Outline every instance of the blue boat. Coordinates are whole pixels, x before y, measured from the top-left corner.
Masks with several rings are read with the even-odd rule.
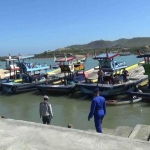
[[[18,62],[16,62],[17,66],[20,68],[20,72],[26,73],[27,71],[29,75],[30,74],[34,73],[35,74],[37,72],[41,72],[41,71],[46,74],[46,73],[53,72],[55,70],[60,69],[59,66],[60,65],[49,66],[45,63],[33,63],[32,64],[31,59],[34,58],[34,55],[29,55],[25,56],[19,56],[18,58]]]
[[[48,72],[59,69],[59,67],[52,68],[50,69],[48,65],[46,63],[42,64],[32,63],[31,64],[30,59],[34,57],[34,55],[20,56],[20,54],[18,58],[13,60],[15,62],[12,67],[12,63],[11,65],[10,62],[12,59],[9,58],[9,61],[6,61],[7,64],[5,65],[7,66],[6,69],[10,69],[10,76],[12,71],[16,71],[15,72],[13,76],[13,82],[4,82],[1,84],[2,92],[5,93],[12,93],[14,94],[27,91],[31,91],[37,89],[37,85],[42,84],[46,82],[47,82],[48,78]],[[54,74],[50,80],[56,81],[58,78],[58,76]],[[17,72],[18,70],[19,67],[19,72]],[[14,65],[15,63],[15,67],[13,67]],[[7,63],[8,62],[10,63]],[[18,69],[15,69],[16,68]]]
[[[113,59],[119,55],[120,54],[108,53],[107,52],[100,55],[96,56],[93,57],[94,60],[98,60],[99,64],[99,66],[103,71],[105,73],[104,80],[106,80],[106,83],[105,81],[102,83],[92,83],[92,84],[87,82],[88,80],[88,79],[83,83],[78,83],[76,84],[76,88],[80,90],[83,93],[87,95],[93,95],[93,91],[95,88],[99,88],[100,92],[101,95],[106,96],[112,96],[124,93],[126,91],[131,90],[137,85],[147,80],[147,76],[132,77],[132,79],[129,75],[129,78],[127,82],[122,82],[121,75],[118,76],[120,77],[116,79],[114,76],[114,74],[117,74],[121,72],[123,68],[126,68],[127,66],[125,62],[118,62]],[[112,82],[113,83],[109,83],[110,79],[112,80],[110,81],[117,81],[116,83]]]

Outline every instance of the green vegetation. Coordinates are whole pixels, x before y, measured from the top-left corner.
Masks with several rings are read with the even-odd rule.
[[[148,37],[138,37],[140,38],[125,39],[121,39],[113,41],[109,41],[99,40],[91,42],[87,44],[79,45],[74,45],[59,49],[55,51],[46,51],[40,54],[38,54],[34,57],[38,58],[53,57],[57,52],[57,54],[70,53],[74,54],[83,55],[88,54],[93,55],[95,49],[96,53],[97,54],[98,54],[106,52],[106,49],[108,49],[108,52],[114,52],[118,51],[118,52],[122,51],[123,48],[127,48],[126,52],[127,51],[128,51],[133,54],[137,54],[137,50],[140,50],[144,52],[150,51],[148,50],[150,49],[145,46],[148,46],[149,48],[150,43],[150,38]]]
[[[74,55],[87,55],[85,54],[93,55],[95,50],[96,54],[105,53],[106,51],[106,49],[94,48],[96,49],[77,49],[73,48],[67,49],[69,48],[57,51],[45,52],[44,52],[40,54],[36,54],[35,57],[36,58],[47,58],[54,57],[54,55],[61,55],[65,53],[65,54],[70,53],[72,53]],[[139,47],[132,47],[127,50],[128,51],[132,54],[137,54],[137,50],[139,50],[143,52],[147,52],[149,50],[144,49],[146,48],[141,46]],[[120,48],[107,48],[107,51],[110,52],[120,52],[123,50]]]
[[[54,57],[54,53],[56,56],[56,54],[61,55],[65,53],[71,53],[74,55],[84,55],[88,54],[93,55],[94,53],[94,49],[96,52],[96,54],[105,53],[107,48],[108,52],[120,52],[124,49],[129,52],[133,54],[137,54],[137,50],[139,50],[143,52],[148,52],[150,48],[150,38],[148,37],[142,37],[144,38],[139,38],[125,39],[121,39],[114,41],[109,41],[99,40],[91,42],[87,44],[79,45],[74,45],[63,48],[58,49],[54,51],[50,51],[50,50],[44,52],[40,54],[35,54],[35,58],[49,58]],[[8,58],[8,56],[6,57],[0,57],[0,60],[2,60],[6,58]]]

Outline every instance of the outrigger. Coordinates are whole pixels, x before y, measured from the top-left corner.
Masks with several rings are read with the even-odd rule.
[[[95,88],[99,88],[100,92],[101,95],[106,96],[111,96],[121,94],[125,92],[126,91],[131,90],[137,85],[141,83],[146,80],[147,80],[147,76],[141,75],[135,75],[134,77],[130,75],[128,77],[128,81],[126,82],[122,82],[122,78],[121,73],[122,75],[122,69],[127,68],[127,66],[125,62],[118,62],[113,59],[119,55],[120,54],[109,53],[106,51],[107,52],[97,56],[96,55],[92,58],[95,60],[98,60],[99,64],[99,68],[101,68],[105,73],[104,78],[104,82],[102,83],[86,83],[88,82],[81,83],[77,83],[76,86],[82,93],[89,95],[93,95],[93,91]],[[119,77],[116,79],[115,75]],[[113,82],[116,80],[118,82]],[[110,80],[107,79],[111,79],[111,83]],[[88,81],[88,80],[89,79],[85,80]]]

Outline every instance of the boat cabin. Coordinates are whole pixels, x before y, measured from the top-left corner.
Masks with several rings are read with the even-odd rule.
[[[16,63],[17,59],[5,59],[6,65],[6,70],[10,70],[14,71],[15,70],[19,70],[19,68]]]
[[[64,73],[64,79],[67,80],[67,83],[71,81],[83,80],[84,77],[85,79],[84,75],[85,74],[79,71],[84,71],[85,68],[84,63],[78,60],[77,62],[76,60],[76,56],[72,56],[68,58],[67,57],[64,53],[64,58],[55,59],[57,58],[54,55],[54,60],[55,62],[59,62],[60,64],[59,66],[61,70],[61,73]]]
[[[17,61],[17,59],[11,59],[11,57],[9,57],[9,59],[5,59],[5,62],[6,62],[6,70],[8,70],[9,71],[9,73],[7,72],[7,76],[6,77],[8,77],[9,76],[10,78],[15,78],[16,75],[18,71],[19,72],[20,68],[17,66],[16,61]],[[9,74],[9,75],[8,75]]]
[[[50,68],[49,67],[46,63],[40,64],[42,63],[31,63],[31,59],[34,58],[34,55],[28,55],[26,56],[19,56],[18,58],[18,62],[16,62],[18,67],[20,67],[20,72],[25,73],[29,72],[27,73],[31,74],[33,72],[35,75],[35,72],[40,71],[38,72],[42,71],[45,71],[46,74],[46,70]]]
[[[55,62],[59,62],[59,67],[61,68],[61,72],[64,73],[73,73],[74,71],[74,65],[73,60],[77,59],[76,58],[75,56],[72,56],[68,58],[67,57],[64,53],[64,57],[62,58],[56,58],[54,55],[54,60]]]
[[[99,61],[99,67],[105,72],[116,72],[122,69],[127,67],[126,63],[124,62],[118,62],[115,60],[114,59],[115,57],[119,55],[120,54],[109,53],[105,53],[94,57],[92,58]]]
[[[121,82],[123,82],[123,79],[122,72],[119,71],[123,71],[121,70],[127,67],[127,66],[125,62],[119,62],[113,59],[119,55],[120,54],[114,53],[116,54],[112,53],[104,53],[102,54],[94,57],[92,58],[99,61],[99,68],[101,68],[101,69],[104,73],[103,82],[107,84],[108,83],[118,84]]]

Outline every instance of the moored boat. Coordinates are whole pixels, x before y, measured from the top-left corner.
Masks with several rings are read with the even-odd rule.
[[[136,103],[142,101],[142,98],[140,97],[134,97],[136,98],[125,100],[108,100],[106,101],[106,105],[113,105],[111,106],[120,105],[131,104]]]
[[[125,91],[132,90],[136,84],[137,85],[138,85],[142,83],[146,80],[147,80],[147,76],[141,75],[138,74],[140,73],[131,73],[132,75],[129,74],[127,82],[123,82],[121,76],[121,74],[118,75],[122,70],[122,69],[127,68],[127,66],[125,62],[118,62],[114,60],[115,57],[119,55],[120,54],[107,53],[106,51],[106,54],[102,54],[98,56],[94,56],[93,59],[98,60],[100,65],[99,66],[105,73],[103,85],[102,83],[95,84],[97,83],[92,84],[91,82],[77,83],[76,86],[82,93],[90,95],[93,95],[93,91],[95,88],[99,88],[100,92],[101,95],[106,96],[112,96],[124,93]],[[114,76],[114,74],[118,74],[116,75],[119,76],[117,79],[117,82],[114,82],[116,80],[116,79]],[[97,74],[97,77],[94,79],[97,80],[98,76]],[[113,82],[110,83],[110,78]],[[89,79],[85,80],[88,81],[88,80]]]
[[[65,56],[64,54],[64,58],[58,59],[54,61],[60,62],[61,73],[64,73],[64,79],[59,81],[59,82],[57,81],[52,84],[47,85],[47,84],[38,85],[37,88],[38,88],[40,92],[44,92],[57,93],[64,93],[62,94],[73,92],[75,89],[75,83],[77,82],[81,82],[85,80],[85,76],[83,71],[83,73],[79,71],[86,69],[85,68],[84,63],[80,61],[80,62],[73,63],[73,61],[77,58],[75,57],[67,58],[66,54]],[[53,85],[54,84],[56,85]]]
[[[12,71],[12,70],[16,71],[13,77],[14,81],[10,82],[2,83],[1,88],[2,86],[2,93],[10,93],[14,94],[27,91],[31,91],[37,89],[37,85],[44,83],[48,80],[47,70],[48,72],[49,68],[49,67],[46,63],[42,64],[32,63],[31,64],[30,59],[34,57],[34,55],[28,55],[26,56],[19,56],[17,60],[18,61],[14,60],[15,62],[15,67],[10,64],[10,60],[8,66],[6,63],[6,69],[10,69],[10,76]],[[58,79],[57,75],[56,78],[54,76],[53,81],[54,81]],[[18,68],[20,72],[18,74],[17,70]],[[6,62],[7,64],[7,61]]]

